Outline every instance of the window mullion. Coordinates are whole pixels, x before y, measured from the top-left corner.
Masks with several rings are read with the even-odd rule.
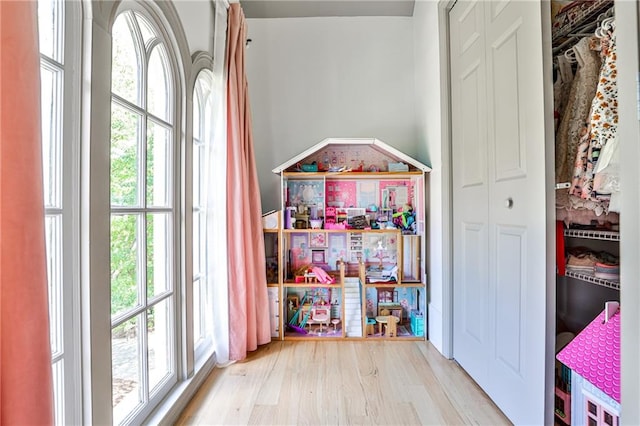
[[[112,101],[120,106],[133,112],[141,116],[145,114],[144,109],[114,93],[111,93]]]

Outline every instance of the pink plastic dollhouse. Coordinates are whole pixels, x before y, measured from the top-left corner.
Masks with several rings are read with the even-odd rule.
[[[558,353],[557,359],[571,370],[571,425],[600,425],[615,426],[619,425],[620,407],[620,315],[617,302],[607,302],[605,310],[599,315],[572,341]]]

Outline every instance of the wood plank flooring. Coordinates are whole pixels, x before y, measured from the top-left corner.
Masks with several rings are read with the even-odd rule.
[[[214,370],[180,417],[177,425],[411,425],[510,425],[509,421],[482,391],[456,363],[445,359],[427,342],[405,341],[353,341],[279,341],[268,344],[251,354],[245,361]]]

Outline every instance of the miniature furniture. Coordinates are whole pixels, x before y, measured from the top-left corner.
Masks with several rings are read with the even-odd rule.
[[[396,324],[397,326],[398,321],[397,317],[393,316],[388,316],[385,328],[385,333],[386,337],[397,337],[397,329]]]
[[[423,313],[417,310],[412,310],[410,316],[410,325],[413,335],[418,336],[424,336],[424,318]]]
[[[329,328],[330,316],[330,307],[321,306],[312,308],[311,320],[309,323],[320,323],[320,328],[319,332],[323,331],[322,327],[325,323]]]
[[[368,318],[367,316],[366,321],[366,335],[374,335],[375,333],[374,326],[375,328],[376,320],[373,318]]]
[[[379,140],[371,138],[351,139],[329,138],[317,144],[272,170],[280,176],[281,218],[277,235],[277,253],[270,256],[277,260],[277,284],[270,280],[268,285],[279,288],[279,297],[285,302],[288,296],[296,295],[301,298],[306,292],[331,288],[332,297],[324,300],[337,309],[331,309],[327,319],[320,324],[335,324],[330,337],[365,337],[374,335],[375,319],[366,316],[383,316],[377,302],[390,303],[387,314],[397,317],[396,325],[410,312],[426,305],[426,174],[432,169]],[[298,326],[307,318],[308,323],[314,324],[314,314],[307,315],[311,308],[300,302],[299,316],[293,324],[281,322],[291,317],[286,303],[280,303],[281,312],[273,316],[281,321],[280,339],[307,339],[311,335],[301,333]],[[319,267],[337,279],[334,284],[298,271]],[[424,340],[426,333],[402,335],[408,339]],[[305,170],[298,166],[315,163],[318,170]],[[386,222],[379,223],[379,212],[386,214]],[[384,300],[376,300],[376,291],[384,294]],[[426,322],[426,314],[415,321]]]
[[[379,334],[382,335],[383,333],[383,325],[386,338],[387,337],[397,337],[397,324],[400,320],[396,317],[391,315],[385,316],[378,316],[375,318],[378,325]]]
[[[339,324],[340,320],[336,318],[335,318],[331,320],[332,325],[333,323],[334,328],[334,332],[337,332],[337,324]]]
[[[391,314],[398,317],[400,323],[402,323],[403,317],[403,307],[398,303],[378,303],[378,315],[385,315],[384,310],[387,314]]]

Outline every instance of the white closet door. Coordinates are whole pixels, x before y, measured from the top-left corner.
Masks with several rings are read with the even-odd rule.
[[[547,318],[546,295],[546,265],[545,136],[541,22],[541,8],[538,2],[521,1],[459,2],[451,9],[450,24],[452,88],[454,215],[454,356],[510,419],[517,424],[545,424],[545,338]]]
[[[490,347],[489,334],[489,240],[489,192],[487,152],[486,68],[484,46],[484,5],[480,2],[457,2],[450,14],[452,132],[453,183],[454,287],[454,358],[482,386],[488,379],[487,361]]]

